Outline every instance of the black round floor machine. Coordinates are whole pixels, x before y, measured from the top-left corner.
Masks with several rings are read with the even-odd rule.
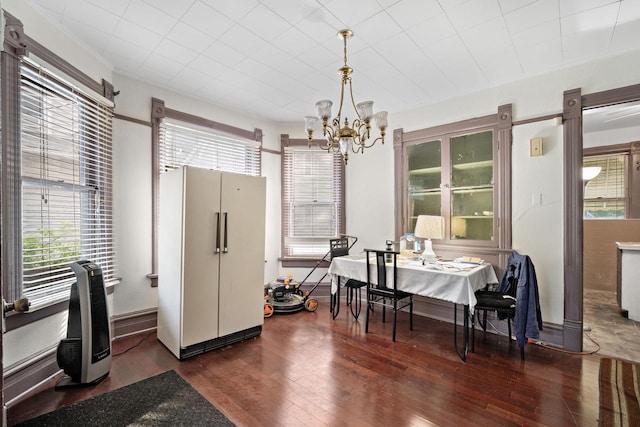
[[[311,312],[317,311],[318,305],[318,299],[310,297],[312,293],[327,275],[327,272],[321,277],[309,291],[303,292],[301,287],[317,268],[322,264],[330,261],[331,251],[328,251],[316,264],[303,280],[299,282],[293,279],[292,275],[278,277],[276,280],[265,285],[264,294],[264,317],[271,317],[274,313],[279,314],[299,312],[304,309]],[[358,239],[351,236],[347,236],[355,240],[348,247],[352,247]]]
[[[316,310],[318,306],[318,300],[310,297],[311,292],[315,289],[315,287],[304,293],[300,287],[304,283],[293,280],[292,275],[279,277],[265,286],[265,292],[264,317],[270,317],[275,313],[293,313],[305,309],[312,312]]]

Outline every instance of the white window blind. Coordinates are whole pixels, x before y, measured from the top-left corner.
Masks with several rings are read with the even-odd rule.
[[[328,251],[329,241],[343,231],[340,229],[343,210],[342,158],[340,154],[328,153],[321,150],[294,146],[284,148],[283,189],[283,208],[284,256],[297,257],[323,256]]]
[[[186,165],[256,176],[261,174],[261,155],[259,142],[238,137],[183,122],[164,119],[160,126],[159,151],[161,173]]]
[[[600,167],[602,171],[585,185],[584,194],[584,218],[610,218],[614,219],[625,218],[626,198],[626,165],[628,161],[628,154],[613,154],[611,155],[606,155],[586,157],[583,163],[583,167]]]
[[[115,280],[115,261],[113,234],[112,199],[112,108],[43,69],[22,62],[20,70],[20,126],[22,199],[23,293],[32,302],[32,308],[48,305],[68,298],[70,285],[75,281],[75,275],[69,268],[69,263],[86,258],[101,266],[106,284]]]

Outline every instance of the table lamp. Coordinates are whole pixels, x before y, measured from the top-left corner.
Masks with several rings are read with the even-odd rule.
[[[435,263],[437,259],[432,247],[431,239],[444,239],[445,225],[444,218],[440,216],[423,215],[419,215],[417,219],[416,225],[414,233],[415,237],[424,239],[424,250],[421,256],[424,263]]]

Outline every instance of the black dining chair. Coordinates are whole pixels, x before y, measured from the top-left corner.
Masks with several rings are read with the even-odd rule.
[[[517,287],[517,279],[512,276],[507,279],[513,282],[509,289],[509,293],[488,290],[488,285],[485,289],[476,291],[475,294],[477,301],[475,308],[475,318],[472,318],[472,347],[475,342],[475,328],[476,318],[484,333],[486,334],[487,324],[487,312],[494,312],[498,315],[500,319],[506,319],[508,326],[508,336],[510,341],[512,334],[511,322],[515,319],[516,309],[516,300],[515,296]],[[524,360],[524,350],[522,347],[521,352],[521,359]],[[516,267],[511,266],[512,269]]]
[[[514,250],[509,257],[501,283],[499,291],[480,290],[475,293],[477,301],[475,312],[479,323],[485,333],[487,325],[487,311],[497,312],[498,319],[502,320],[507,319],[508,325],[508,335],[511,343],[511,320],[515,323],[515,334],[520,350],[521,361],[525,359],[524,347],[529,338],[537,339],[543,326],[541,314],[535,269],[531,260],[527,255],[521,255]],[[475,319],[472,317],[472,350],[475,342]],[[482,319],[479,317],[482,311]]]
[[[368,333],[369,325],[370,311],[373,311],[373,306],[378,305],[382,307],[382,321],[385,322],[385,316],[386,308],[392,309],[393,313],[393,324],[392,341],[396,342],[396,334],[397,312],[405,307],[409,306],[410,326],[410,330],[413,330],[413,294],[406,292],[397,289],[397,256],[399,252],[391,250],[385,250],[365,249],[366,254],[367,272],[367,299],[366,322],[365,332]],[[375,284],[371,272],[371,254],[375,255]],[[391,274],[388,275],[387,267],[391,267]]]
[[[355,319],[358,319],[361,311],[362,299],[362,288],[366,286],[365,282],[360,281],[353,279],[348,279],[344,285],[346,296],[346,303]],[[337,257],[349,255],[349,242],[348,237],[342,237],[340,238],[330,239],[330,259]],[[339,312],[340,283],[338,281],[338,289],[336,295],[331,294],[331,308],[334,320],[336,318]]]

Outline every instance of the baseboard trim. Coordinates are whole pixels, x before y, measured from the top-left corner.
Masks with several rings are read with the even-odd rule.
[[[4,371],[4,393],[5,407],[8,408],[48,387],[48,382],[63,371],[57,365],[56,346],[44,350],[27,362]],[[111,316],[112,339],[120,338],[130,335],[156,329],[157,325],[157,307],[152,309],[142,310],[125,314]]]
[[[115,315],[111,317],[112,335],[112,339],[120,338],[147,331],[156,329],[157,325],[157,308],[149,308],[151,309],[142,310],[119,315]]]
[[[563,345],[566,349],[577,352],[581,352],[583,348],[583,320],[578,321],[574,320],[566,319],[564,321],[564,332]]]
[[[301,291],[304,292],[312,291],[311,295],[316,298],[330,297],[331,289],[331,282],[322,282],[314,289],[315,283],[310,283],[312,284],[306,283],[301,285],[300,288]]]
[[[33,358],[27,363],[21,365],[14,368],[9,369],[4,372],[4,394],[5,406],[8,408],[20,401],[36,393],[53,377],[62,371],[57,365],[56,356],[56,348],[52,347],[47,349]]]

